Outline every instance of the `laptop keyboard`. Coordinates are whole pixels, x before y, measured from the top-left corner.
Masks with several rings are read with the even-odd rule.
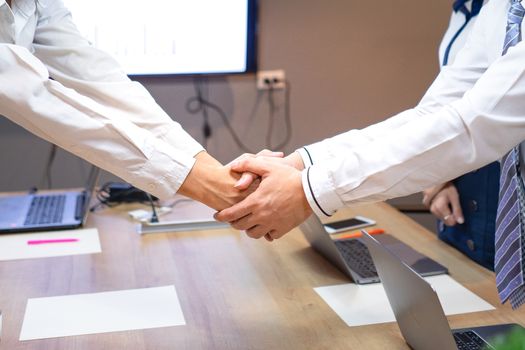
[[[24,225],[54,224],[62,222],[66,195],[61,195],[53,195],[37,196],[33,197],[28,213],[25,220]]]
[[[463,332],[454,332],[453,335],[456,343],[459,350],[478,350],[487,349],[487,343],[473,331],[465,331]]]
[[[367,278],[378,277],[377,272],[371,256],[366,245],[359,240],[355,239],[349,240],[338,240],[334,242],[347,264],[351,269],[362,277]]]

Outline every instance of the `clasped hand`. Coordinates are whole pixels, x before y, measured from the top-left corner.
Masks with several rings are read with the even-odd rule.
[[[460,197],[455,185],[451,182],[447,182],[427,189],[423,191],[423,204],[437,217],[442,220],[446,226],[454,226],[457,224],[463,224],[465,221],[460,202]]]
[[[295,153],[282,159],[282,153],[263,151],[256,155],[245,154],[235,160],[230,164],[231,170],[243,174],[235,185],[237,189],[244,189],[249,187],[255,179],[261,179],[257,189],[240,202],[215,214],[215,220],[229,223],[238,230],[245,230],[248,236],[254,238],[264,237],[270,241],[281,237],[302,222],[311,215],[312,211],[304,194],[302,183],[301,171],[303,167],[299,154]]]

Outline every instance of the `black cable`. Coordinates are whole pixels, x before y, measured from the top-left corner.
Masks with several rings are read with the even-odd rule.
[[[280,143],[274,148],[269,149],[279,150],[283,149],[290,141],[292,136],[292,128],[291,119],[290,106],[291,84],[289,81],[285,81],[285,89],[284,94],[285,92],[285,116],[286,134],[284,140]]]
[[[155,206],[152,198],[150,194],[148,193],[146,193],[147,196],[151,205],[152,211],[152,217],[151,215],[150,223],[158,223],[159,221],[157,213],[155,209]]]
[[[40,183],[41,188],[43,187],[48,189],[52,188],[52,178],[51,171],[54,160],[56,156],[57,146],[53,144],[51,144],[51,148],[50,148],[48,156],[44,170]]]
[[[207,90],[205,95],[202,90],[202,85],[206,86],[207,80],[197,79],[194,82],[196,96],[189,98],[186,103],[186,110],[191,114],[196,114],[202,111],[204,120],[203,129],[205,137],[205,147],[206,149],[207,138],[211,136],[211,128],[208,119],[209,119],[208,108],[214,110],[220,117],[236,144],[243,152],[252,153],[256,153],[244,144],[233,128],[224,111],[217,105],[211,102],[207,98]],[[266,137],[267,148],[278,150],[283,148],[291,141],[292,129],[290,111],[290,96],[291,84],[285,80],[285,116],[286,134],[284,140],[275,147],[272,147],[271,136],[273,132],[276,108],[273,93],[275,89],[271,88],[268,91],[268,99],[270,111],[268,131]],[[255,104],[258,105],[261,94],[258,94]],[[256,106],[253,107],[252,114],[256,110]]]
[[[237,134],[233,129],[227,117],[225,112],[217,105],[211,102],[204,98],[201,89],[200,85],[196,82],[195,84],[197,96],[192,97],[188,100],[186,104],[186,108],[189,113],[194,114],[198,113],[202,111],[204,117],[204,111],[208,108],[213,110],[220,116],[222,120],[232,137],[237,146],[244,152],[251,153],[256,153],[251,150],[242,142],[240,138]],[[192,104],[196,104],[193,107]],[[209,116],[206,114],[206,118]],[[211,133],[211,127],[210,129],[210,135]]]
[[[260,103],[262,98],[265,93],[265,91],[263,90],[259,90],[258,88],[256,99],[249,114],[248,122],[251,124],[253,121],[259,108]]]
[[[203,120],[203,124],[202,128],[204,140],[203,143],[204,148],[207,148],[208,139],[212,136],[212,131],[211,127],[209,123],[209,116],[207,106],[203,102],[207,100],[208,95],[207,82],[206,78],[195,78],[194,81],[195,96],[187,100],[186,105],[186,110],[192,114],[196,114],[202,112]],[[203,91],[203,87],[205,87],[207,91]]]
[[[115,182],[107,182],[101,186],[99,190],[96,193],[97,203],[90,208],[90,212],[93,212],[100,208],[105,207],[112,208],[124,203],[139,203],[145,205],[150,205],[152,209],[152,215],[150,219],[150,223],[156,223],[160,221],[159,216],[156,210],[157,208],[168,207],[172,209],[181,203],[191,201],[189,198],[181,198],[176,200],[169,204],[165,203],[161,206],[158,202],[158,198],[155,197],[144,191],[138,189],[128,184]],[[144,196],[145,200],[139,200],[138,195]],[[124,185],[129,185],[128,189],[122,189]],[[117,191],[113,190],[117,187]]]
[[[269,117],[268,122],[268,127],[266,137],[266,148],[270,150],[272,150],[272,138],[274,122],[275,106],[275,102],[273,96],[274,89],[272,85],[271,84],[268,93]]]
[[[110,208],[115,207],[121,204],[134,202],[144,204],[149,204],[150,202],[149,197],[148,199],[149,194],[136,188],[131,186],[127,189],[121,190],[117,192],[110,190],[115,185],[123,185],[120,183],[112,182],[108,182],[104,184],[100,188],[96,193],[96,199],[99,201],[89,209],[92,212],[104,206]],[[141,196],[145,198],[139,201],[137,197],[139,193],[143,193]]]

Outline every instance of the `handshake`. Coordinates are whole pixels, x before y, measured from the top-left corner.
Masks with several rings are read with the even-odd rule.
[[[204,151],[196,155],[196,163],[180,188],[179,193],[199,201],[217,210],[215,217],[216,221],[227,222],[236,229],[245,231],[248,236],[254,238],[264,237],[269,241],[279,238],[304,221],[311,215],[312,211],[304,193],[302,183],[302,172],[304,165],[300,155],[296,151],[285,158],[283,152],[275,152],[264,150],[255,155],[251,154],[243,154],[225,167]]]

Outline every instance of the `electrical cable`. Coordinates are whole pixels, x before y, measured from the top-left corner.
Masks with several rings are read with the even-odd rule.
[[[192,114],[196,114],[209,108],[215,111],[219,115],[232,137],[237,146],[244,152],[251,153],[255,153],[254,151],[250,150],[250,148],[243,143],[240,138],[234,130],[229,121],[227,117],[225,112],[217,105],[211,102],[204,98],[201,89],[200,84],[195,84],[197,96],[192,97],[187,101],[186,106],[187,111]],[[197,104],[193,106],[192,104]]]
[[[265,92],[264,90],[257,90],[257,94],[255,102],[252,107],[250,113],[249,113],[248,123],[253,123],[254,119],[259,108],[259,106],[263,96],[264,96]]]
[[[273,96],[274,89],[272,84],[269,85],[268,96],[269,113],[268,120],[268,127],[266,137],[266,148],[270,150],[272,150],[272,138],[274,123],[275,106],[275,102]]]
[[[95,196],[98,201],[98,203],[92,206],[89,211],[93,212],[103,206],[111,208],[124,203],[132,203],[132,202],[144,204],[149,204],[150,202],[149,197],[148,199],[149,194],[130,185],[116,182],[107,182],[100,187]]]
[[[291,84],[289,81],[285,81],[285,92],[284,90],[285,96],[285,114],[284,116],[286,128],[286,132],[284,140],[273,148],[274,147],[268,149],[281,150],[290,142],[292,135],[292,126],[291,121],[290,104]]]
[[[243,152],[256,154],[244,143],[235,131],[227,117],[226,113],[217,105],[209,101],[207,97],[208,90],[205,97],[201,85],[207,86],[207,80],[202,78],[194,80],[194,84],[196,95],[188,99],[186,103],[186,110],[191,114],[203,113],[204,122],[203,127],[203,131],[205,138],[205,147],[206,149],[207,140],[211,135],[211,128],[209,124],[209,119],[208,108],[213,110],[219,115],[235,143]],[[271,136],[273,132],[276,108],[273,93],[275,89],[270,85],[274,82],[268,82],[270,89],[268,90],[269,116],[269,124],[266,136],[266,144],[268,149],[282,149],[290,142],[292,133],[292,128],[290,110],[290,96],[291,84],[285,80],[285,116],[286,134],[284,140],[275,147],[272,147]],[[255,113],[256,107],[259,103],[261,94],[259,93],[255,102],[256,105],[252,108],[252,113]]]
[[[208,139],[212,136],[212,132],[211,127],[209,123],[209,116],[207,107],[204,101],[207,101],[208,97],[208,87],[206,78],[194,78],[194,87],[196,96],[189,99],[186,103],[186,109],[189,113],[194,114],[202,112],[203,118],[203,125],[202,127],[204,140],[203,144],[204,148],[207,148]],[[193,103],[196,103],[196,106],[192,106]],[[202,91],[204,87],[206,90]]]
[[[148,193],[146,193],[147,196],[151,205],[152,211],[152,215],[150,221],[150,223],[158,223],[159,221],[157,213],[155,207],[154,202],[151,195]]]
[[[91,213],[103,207],[103,206],[111,208],[126,203],[138,203],[151,206],[152,213],[149,223],[156,223],[160,222],[157,208],[168,208],[172,209],[181,203],[191,201],[189,198],[182,198],[175,200],[171,203],[164,203],[160,205],[157,198],[148,193],[134,187],[126,183],[114,182],[106,182],[96,193],[96,199],[99,201],[89,209]]]
[[[52,178],[51,171],[56,155],[57,150],[57,146],[53,144],[51,144],[51,145],[44,170],[40,183],[41,188],[48,188],[48,189],[52,188]]]

